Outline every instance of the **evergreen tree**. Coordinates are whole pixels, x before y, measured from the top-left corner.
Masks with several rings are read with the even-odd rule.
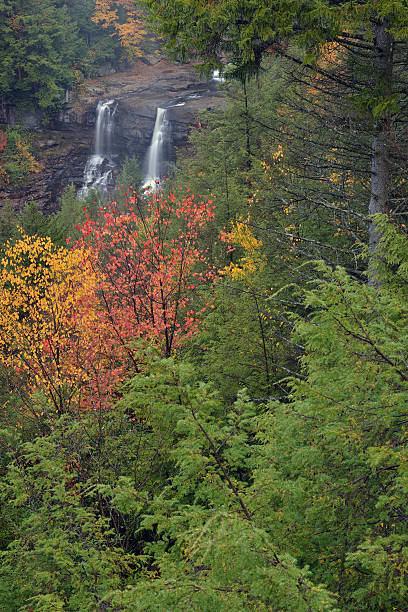
[[[84,471],[83,455],[95,452],[92,426],[87,430],[91,437],[85,441],[78,429],[79,423],[56,422],[53,435],[37,438],[34,442],[19,443],[11,433],[6,439],[13,460],[1,488],[2,508],[7,514],[6,523],[11,541],[7,550],[0,554],[0,604],[3,610],[13,611],[33,609],[46,611],[57,610],[79,611],[103,609],[103,600],[106,593],[122,584],[124,577],[132,574],[135,560],[120,547],[118,536],[109,521],[109,514],[115,512],[113,504],[107,503],[108,497],[103,497],[98,491],[105,479],[96,471],[89,480]],[[85,442],[82,449],[76,445],[79,436]],[[106,440],[98,436],[100,452]],[[100,508],[106,503],[105,511]]]
[[[52,112],[59,106],[64,90],[70,87],[74,81],[73,65],[82,56],[83,48],[76,29],[70,18],[65,4],[51,0],[42,0],[40,12],[36,1],[30,0],[5,0],[0,7],[0,14],[4,32],[0,44],[0,91],[6,104],[20,108],[34,104],[46,112]]]
[[[351,1],[323,0],[278,2],[266,0],[223,0],[203,8],[201,0],[169,0],[159,3],[154,0],[146,0],[154,24],[166,36],[169,50],[183,59],[195,54],[201,61],[204,70],[220,64],[220,57],[224,55],[235,65],[234,75],[243,80],[259,71],[263,57],[268,53],[275,52],[289,59],[296,64],[307,66],[336,86],[341,85],[349,95],[356,96],[370,115],[370,178],[367,211],[371,216],[377,213],[388,213],[390,207],[390,151],[393,145],[394,127],[399,121],[400,99],[404,107],[405,82],[399,68],[406,54],[406,29],[407,9],[405,1],[366,0],[357,6]],[[334,42],[364,60],[364,69],[358,74],[354,71],[349,72],[346,79],[325,69],[320,62],[321,51]],[[370,249],[375,258],[380,235],[371,219],[369,230]],[[288,41],[292,41],[302,52],[300,56],[288,49]],[[372,282],[376,282],[376,275],[372,267]],[[180,14],[184,15],[183,21],[178,18]]]
[[[325,277],[315,288],[303,292],[312,316],[298,319],[296,340],[305,346],[302,375],[293,380],[292,398],[289,404],[273,404],[259,421],[260,438],[266,443],[255,475],[252,495],[259,498],[267,494],[262,519],[285,543],[291,553],[311,568],[313,580],[323,581],[340,596],[341,610],[351,611],[403,609],[408,589],[407,573],[401,570],[407,563],[406,548],[403,544],[407,532],[406,411],[408,375],[404,356],[407,348],[406,235],[400,234],[381,217],[376,219],[383,236],[380,246],[383,262],[381,272],[382,286],[378,291],[350,279],[343,269],[322,268]]]
[[[106,62],[110,62],[116,65],[120,62],[123,56],[123,51],[118,40],[113,35],[114,31],[113,28],[103,28],[92,20],[95,8],[95,0],[68,0],[66,4],[72,22],[76,24],[79,36],[86,50],[83,55],[79,64],[81,71],[87,76],[94,76],[97,71],[98,66]]]

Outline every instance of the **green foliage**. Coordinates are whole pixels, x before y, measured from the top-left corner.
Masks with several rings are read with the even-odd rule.
[[[127,188],[132,188],[137,191],[139,188],[143,179],[142,173],[137,159],[134,156],[130,158],[127,156],[123,164],[120,172],[116,180],[117,185]]]
[[[96,192],[90,191],[84,199],[77,196],[75,188],[72,183],[62,192],[60,203],[60,210],[50,215],[45,215],[38,203],[33,201],[26,203],[24,209],[16,218],[11,211],[2,213],[1,218],[4,224],[4,241],[15,236],[17,226],[21,227],[28,236],[49,236],[56,245],[64,246],[79,237],[79,233],[76,228],[85,218],[85,214],[96,217],[98,207],[101,203]]]
[[[272,345],[274,338],[269,319],[263,319],[257,311],[257,306],[263,310],[265,305],[264,296],[257,296],[257,289],[251,290],[240,283],[230,283],[227,281],[219,283],[211,298],[214,306],[205,319],[202,330],[192,342],[187,353],[189,359],[195,366],[198,376],[204,380],[212,381],[224,398],[228,401],[233,401],[240,389],[246,387],[253,397],[260,398],[270,397],[272,380],[268,379]],[[262,346],[265,339],[266,347]]]
[[[2,249],[5,244],[9,239],[14,237],[16,233],[15,212],[10,202],[6,201],[3,206],[1,210],[0,217],[0,249]]]
[[[95,488],[81,481],[80,466],[76,461],[75,448],[71,456],[68,449],[69,437],[65,443],[65,452],[61,452],[61,433],[69,427],[69,423],[61,423],[53,435],[22,445],[15,453],[16,458],[9,468],[7,480],[2,484],[2,501],[8,504],[8,520],[14,522],[14,540],[2,555],[0,601],[3,609],[12,610],[52,610],[89,610],[97,608],[107,590],[120,584],[122,575],[131,571],[130,567],[131,557],[119,553],[114,544],[114,535],[107,519],[98,515],[97,508],[92,501],[98,500]]]
[[[404,0],[368,0],[358,4],[348,0],[311,0],[307,2],[300,0],[237,0],[224,0],[204,6],[201,0],[173,0],[164,4],[151,0],[143,0],[149,11],[151,20],[160,34],[164,35],[169,51],[175,56],[185,60],[193,56],[199,58],[203,70],[208,71],[215,66],[220,66],[220,57],[227,57],[233,66],[232,75],[243,81],[259,72],[262,60],[274,45],[277,52],[285,52],[287,40],[293,40],[307,62],[313,62],[318,58],[326,43],[345,31],[352,32],[356,31],[371,40],[373,17],[387,21],[394,36],[406,39],[407,8]]]
[[[321,3],[315,2],[305,3],[297,0],[281,2],[272,2],[265,0],[248,0],[244,3],[233,0],[225,0],[205,6],[198,0],[175,0],[159,6],[154,0],[143,0],[150,12],[153,22],[168,42],[169,51],[185,60],[195,53],[202,60],[204,69],[210,69],[218,64],[218,58],[226,53],[234,66],[236,77],[244,78],[258,69],[265,50],[277,36],[285,37],[293,32],[294,19],[312,19],[313,12]],[[315,28],[319,21],[315,17],[314,24]],[[178,19],[183,13],[183,20]]]
[[[232,251],[214,249],[216,231],[231,231],[231,224],[239,217],[262,244],[261,251],[263,264],[256,266],[246,280],[223,275],[210,299],[212,306],[198,335],[193,342],[187,358],[194,364],[201,379],[213,381],[229,402],[234,398],[239,388],[247,387],[251,397],[260,398],[281,396],[286,393],[285,385],[279,382],[298,368],[297,358],[302,349],[288,337],[292,326],[287,310],[302,310],[302,305],[293,296],[293,285],[315,277],[319,273],[301,265],[310,258],[323,258],[331,264],[342,264],[359,274],[363,264],[357,257],[357,240],[363,241],[367,235],[364,217],[367,193],[360,179],[366,168],[357,164],[355,156],[349,157],[357,139],[352,119],[348,119],[349,131],[344,129],[344,118],[349,110],[347,103],[335,112],[339,114],[338,123],[334,121],[333,97],[324,98],[325,110],[318,114],[315,93],[303,83],[302,71],[296,72],[284,61],[274,59],[263,64],[260,78],[243,86],[229,84],[225,94],[227,103],[225,112],[203,114],[190,140],[194,155],[181,160],[171,182],[172,190],[181,184],[190,184],[195,192],[213,197],[216,205],[216,230],[204,240],[218,266],[239,262],[245,252],[235,244]],[[361,149],[367,146],[364,131],[361,135]]]
[[[406,538],[408,476],[405,411],[408,379],[405,361],[408,341],[406,288],[408,240],[382,217],[376,219],[382,230],[382,285],[377,289],[351,279],[343,268],[317,264],[320,280],[300,293],[306,315],[295,315],[295,341],[305,347],[300,375],[292,379],[290,400],[255,406],[242,390],[233,404],[223,401],[211,384],[199,382],[193,368],[140,347],[139,373],[125,384],[116,410],[48,421],[45,413],[40,417],[48,431],[28,442],[21,441],[14,418],[0,437],[9,457],[1,487],[3,553],[0,574],[0,605],[7,610],[91,610],[112,605],[119,610],[199,610],[262,609],[351,612],[402,609],[408,592]]]
[[[67,6],[70,18],[77,28],[83,50],[79,61],[78,66],[85,76],[95,76],[100,65],[107,62],[117,65],[121,60],[123,56],[123,51],[118,40],[113,35],[113,28],[103,29],[92,20],[94,12],[95,6],[94,0],[70,0]]]
[[[90,190],[85,199],[77,196],[73,183],[65,189],[61,196],[60,209],[51,215],[44,214],[40,204],[33,201],[26,202],[24,209],[17,215],[11,205],[6,202],[0,214],[0,249],[9,239],[13,240],[18,236],[17,227],[21,227],[28,236],[49,236],[55,245],[66,246],[79,237],[77,227],[85,218],[86,213],[92,218],[97,216],[99,207],[103,205],[97,192]]]
[[[32,236],[36,235],[43,236],[49,235],[48,221],[37,202],[27,202],[23,211],[19,216],[17,223],[28,235]]]
[[[132,408],[118,409],[110,414],[92,414],[73,420],[71,416],[52,423],[52,433],[38,437],[32,442],[23,443],[12,429],[1,433],[1,442],[8,450],[11,460],[1,486],[1,503],[5,524],[4,539],[12,541],[1,555],[0,574],[0,608],[10,610],[29,610],[31,605],[37,610],[97,610],[110,590],[123,586],[130,580],[141,561],[138,557],[144,540],[134,534],[140,522],[140,515],[153,491],[164,483],[164,477],[171,464],[170,455],[174,423],[162,413],[152,414],[147,392],[141,405],[133,397]]]
[[[114,198],[117,203],[122,207],[127,200],[130,194],[134,195],[138,193],[141,187],[143,181],[143,177],[138,160],[134,156],[130,158],[127,156],[123,164],[120,172],[116,179],[116,183],[117,187]]]
[[[197,609],[227,609],[232,606],[279,604],[283,610],[302,609],[304,603],[295,598],[291,579],[306,581],[305,591],[320,610],[334,605],[325,591],[312,587],[308,577],[293,566],[291,558],[297,558],[301,566],[307,565],[314,585],[324,581],[340,598],[340,610],[386,610],[403,608],[408,588],[405,551],[407,494],[405,411],[408,377],[404,360],[408,335],[404,326],[407,321],[406,297],[394,291],[396,265],[399,279],[406,269],[407,239],[399,234],[398,247],[388,255],[387,244],[396,236],[394,228],[384,225],[383,256],[393,270],[389,270],[379,291],[350,279],[342,268],[335,270],[319,264],[323,278],[315,289],[304,291],[305,306],[313,315],[297,319],[295,339],[305,346],[302,377],[293,380],[290,404],[273,404],[258,417],[244,395],[225,413],[208,386],[185,386],[186,373],[179,369],[178,396],[186,414],[177,405],[179,439],[173,451],[178,471],[150,507],[155,511],[144,518],[144,525],[162,534],[161,540],[148,547],[155,559],[155,569],[149,579],[138,581],[134,587],[112,599],[126,609],[183,609],[188,603]],[[278,543],[290,555],[277,553],[285,568],[272,559]],[[149,389],[154,390],[155,377],[148,377]],[[159,375],[159,389],[163,389],[163,374]],[[268,576],[268,587],[258,578]],[[161,390],[156,393],[162,406]],[[260,558],[253,552],[263,550]]]
[[[309,579],[307,570],[300,570],[289,555],[280,553],[273,532],[269,533],[256,521],[255,510],[261,501],[248,495],[248,483],[251,479],[251,465],[259,450],[255,437],[256,421],[254,407],[243,395],[225,412],[223,405],[208,385],[192,383],[190,368],[165,360],[155,360],[149,369],[149,376],[133,378],[127,401],[131,407],[134,402],[149,402],[152,409],[174,422],[177,439],[171,453],[176,468],[167,486],[153,498],[141,527],[155,530],[160,537],[144,549],[152,555],[153,570],[149,571],[125,591],[113,593],[110,600],[122,610],[174,610],[229,610],[234,606],[238,608],[265,609],[275,606],[283,610],[333,610],[333,599],[323,588],[314,586]]]
[[[61,196],[60,205],[60,210],[53,214],[47,221],[48,226],[47,230],[54,243],[60,245],[65,245],[68,238],[74,239],[80,236],[75,228],[81,221],[84,217],[84,206],[87,206],[83,199],[78,197],[76,194],[75,186],[71,183],[64,191]],[[88,194],[91,198],[94,194]]]
[[[170,359],[161,359],[155,350],[137,345],[137,374],[115,390],[116,409],[53,419],[43,397],[25,398],[17,392],[22,374],[12,369],[1,373],[0,412],[0,608],[7,610],[229,611],[235,609],[319,612],[385,612],[405,609],[408,596],[407,522],[408,518],[407,384],[408,320],[408,247],[406,213],[404,67],[407,16],[406,1],[369,0],[365,2],[233,0],[205,3],[198,0],[145,1],[174,54],[184,59],[194,51],[206,71],[219,65],[220,56],[232,61],[228,72],[242,82],[225,84],[226,111],[202,114],[191,134],[189,155],[179,162],[168,188],[174,191],[181,183],[216,203],[216,227],[199,239],[221,274],[208,296],[201,329]],[[100,60],[119,61],[117,47],[88,20],[93,2],[44,3],[45,26],[41,32],[31,1],[0,0],[1,34],[19,71],[8,81],[7,60],[0,59],[0,85],[7,99],[24,105],[32,83],[37,106],[54,109],[63,88],[71,84],[76,70],[93,75]],[[63,193],[60,212],[47,217],[31,202],[17,220],[29,234],[50,235],[58,245],[76,237],[76,225],[105,205],[97,193],[89,193],[84,203],[71,186]],[[387,216],[367,217],[370,191],[373,130],[387,141]],[[135,158],[127,159],[118,178],[117,202],[121,205],[130,184],[135,198],[142,179]],[[392,71],[380,67],[375,38],[385,21],[399,42],[393,46]],[[371,219],[381,240],[376,259],[367,269],[379,286],[367,284],[366,258],[361,257]],[[1,220],[4,235],[15,232],[10,210]],[[28,57],[26,74],[19,63],[19,51]],[[17,146],[16,133],[10,132],[7,146]],[[286,57],[265,59],[272,52]],[[177,236],[177,223],[168,235]],[[256,71],[259,79],[247,80]]]
[[[380,278],[391,291],[399,295],[401,300],[407,299],[408,263],[405,255],[405,251],[407,239],[405,225],[403,233],[397,225],[391,223],[386,215],[377,214],[374,218],[376,225],[381,232],[382,237],[380,251],[382,256],[378,264]]]
[[[70,87],[74,81],[73,65],[81,55],[81,43],[78,37],[75,25],[70,21],[66,5],[47,0],[41,3],[41,11],[38,10],[38,4],[31,0],[26,0],[22,3],[15,0],[5,0],[0,6],[2,22],[0,74],[0,89],[8,101],[19,107],[30,105],[30,102],[46,112],[52,112],[59,106],[64,90]]]
[[[4,136],[6,144],[4,148],[0,153],[0,183],[10,184],[15,187],[23,185],[30,172],[36,173],[40,170],[41,166],[35,159],[29,131],[20,125],[13,127],[8,127]]]
[[[405,539],[408,501],[406,426],[404,417],[408,390],[408,377],[404,358],[408,341],[406,292],[395,292],[396,273],[388,274],[379,291],[351,280],[343,270],[319,266],[325,277],[316,288],[305,292],[305,303],[312,313],[311,319],[299,319],[297,323],[297,340],[305,346],[306,352],[302,360],[304,379],[294,380],[291,404],[274,405],[260,420],[261,438],[265,443],[264,458],[255,477],[253,495],[269,491],[264,519],[283,538],[293,555],[311,567],[313,579],[324,581],[341,595],[342,610],[387,610],[403,608],[408,589],[406,552],[401,542]],[[399,235],[399,252],[388,255],[387,242],[396,232],[384,224],[387,237],[382,244],[385,261],[403,271],[406,267],[407,238]]]
[[[108,61],[117,65],[124,55],[119,43],[112,38],[112,29],[105,30],[92,21],[94,6],[93,0],[62,2],[55,0],[42,0],[40,11],[35,0],[1,0],[0,5],[1,24],[0,29],[0,94],[7,105],[23,109],[29,107],[39,108],[47,115],[55,113],[61,105],[65,90],[74,86],[84,76],[95,76],[100,65]]]

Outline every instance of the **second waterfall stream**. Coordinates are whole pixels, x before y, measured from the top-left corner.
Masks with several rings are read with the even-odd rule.
[[[167,117],[167,109],[158,107],[157,109],[156,118],[151,143],[147,153],[146,164],[146,173],[143,188],[155,190],[158,186],[164,169],[163,166],[164,158],[163,153],[164,145],[166,141],[169,124]]]

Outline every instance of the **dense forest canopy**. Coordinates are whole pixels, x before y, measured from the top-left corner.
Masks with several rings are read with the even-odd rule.
[[[136,55],[142,55],[143,42],[148,40],[141,11],[131,3],[122,0],[111,5],[101,0],[23,0],[3,0],[0,4],[0,95],[4,104],[19,108],[35,106],[51,113],[60,108],[64,91],[79,84],[84,77],[95,75],[101,64],[109,61],[116,65]]]
[[[285,612],[404,612],[408,598],[408,457],[407,434],[408,367],[407,102],[408,3],[404,0],[359,2],[322,0],[168,0],[73,2],[33,2],[2,1],[0,80],[4,104],[33,105],[52,113],[60,106],[64,90],[108,60],[131,62],[152,40],[148,29],[153,27],[175,61],[193,61],[199,71],[221,70],[224,109],[200,113],[173,172],[154,189],[145,188],[135,159],[126,160],[111,199],[93,190],[81,199],[70,185],[63,194],[58,212],[48,216],[32,201],[16,216],[6,204],[1,211],[0,318],[0,608],[9,611],[199,611],[262,610]],[[9,184],[39,171],[28,132],[11,125],[0,142],[0,154]]]

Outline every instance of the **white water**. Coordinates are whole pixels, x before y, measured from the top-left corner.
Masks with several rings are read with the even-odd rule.
[[[87,160],[84,171],[84,181],[83,186],[77,194],[81,197],[86,196],[89,190],[93,187],[106,196],[108,192],[108,186],[112,181],[112,171],[115,165],[112,159],[112,136],[114,125],[114,118],[117,107],[115,100],[109,100],[104,102],[100,101],[97,107],[97,116],[95,129],[94,150],[92,154]]]
[[[164,145],[169,124],[166,116],[167,114],[167,109],[161,108],[157,108],[156,117],[151,143],[147,153],[146,174],[142,188],[154,191],[158,186],[160,182],[163,159],[163,145]]]
[[[220,75],[220,70],[217,69],[212,71],[212,79],[214,82],[218,82],[220,83],[225,82],[225,78],[221,76]]]

